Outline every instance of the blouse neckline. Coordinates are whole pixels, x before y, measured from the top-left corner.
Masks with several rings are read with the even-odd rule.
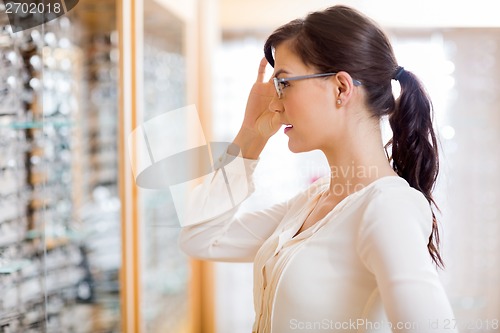
[[[309,237],[310,235],[315,233],[322,225],[334,215],[341,212],[346,207],[357,198],[361,196],[371,188],[377,184],[382,182],[395,180],[399,181],[401,180],[408,184],[405,179],[399,176],[383,176],[370,183],[359,190],[349,194],[336,204],[325,216],[309,227],[297,234],[305,221],[305,220],[311,213],[320,197],[328,188],[322,189],[324,187],[330,184],[327,177],[318,184],[318,190],[313,199],[308,201],[308,202],[304,207],[299,214],[302,218],[298,219],[302,223],[298,223],[294,228],[294,231],[290,240],[296,240]]]

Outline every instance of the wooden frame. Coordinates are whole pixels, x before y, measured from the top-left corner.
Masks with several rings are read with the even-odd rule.
[[[122,263],[120,274],[121,307],[122,331],[126,333],[142,333],[140,306],[141,302],[140,287],[141,276],[140,263],[140,237],[138,199],[138,190],[135,185],[131,167],[127,157],[127,137],[137,125],[140,106],[139,100],[140,92],[140,87],[137,80],[140,67],[140,58],[137,53],[141,41],[140,28],[142,11],[138,10],[141,6],[141,0],[117,0],[117,11],[119,35],[119,49],[120,53],[119,70],[121,75],[119,90],[119,122],[118,131],[119,141],[118,145],[119,151],[119,192],[121,201]]]

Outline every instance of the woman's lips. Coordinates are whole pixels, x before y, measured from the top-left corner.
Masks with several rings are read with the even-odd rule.
[[[286,125],[285,129],[284,130],[285,135],[289,130],[293,129],[293,125]]]

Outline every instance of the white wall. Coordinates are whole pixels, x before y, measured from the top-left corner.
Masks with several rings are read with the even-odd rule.
[[[225,0],[220,0],[220,23],[223,29],[261,29],[265,30],[276,27],[295,18],[303,16],[311,11],[328,7],[335,4],[345,4],[356,8],[371,17],[384,27],[477,27],[500,27],[500,2],[493,0],[476,0],[472,2],[464,0],[421,0],[417,1],[399,0],[347,0],[343,1],[311,0]]]

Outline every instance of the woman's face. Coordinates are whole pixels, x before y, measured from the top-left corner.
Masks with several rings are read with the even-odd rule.
[[[281,99],[275,96],[269,106],[270,111],[279,112],[282,124],[294,126],[285,128],[285,133],[289,138],[288,148],[293,152],[304,152],[319,149],[323,150],[331,146],[342,133],[335,104],[336,100],[335,76],[323,78],[316,78],[286,82],[283,86],[283,94]],[[275,69],[274,76],[278,78],[285,78],[319,73],[316,69],[306,66],[290,48],[287,41],[277,46],[275,50]]]

